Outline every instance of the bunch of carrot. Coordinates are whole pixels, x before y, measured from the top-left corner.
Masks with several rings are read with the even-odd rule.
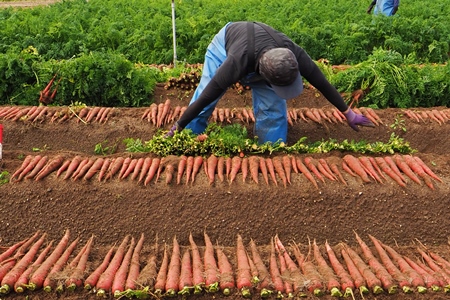
[[[404,113],[407,117],[413,121],[418,122],[416,123],[434,122],[438,123],[440,125],[447,123],[450,119],[450,109],[444,109],[440,110],[436,109],[426,110],[418,110],[406,109],[405,108]]]

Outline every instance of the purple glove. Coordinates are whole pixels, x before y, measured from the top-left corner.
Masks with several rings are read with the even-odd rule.
[[[173,136],[176,131],[180,131],[181,129],[179,125],[177,124],[179,123],[175,123],[171,128],[164,136],[165,138],[169,137],[173,137]]]
[[[350,107],[347,112],[344,113],[345,116],[350,127],[356,131],[360,131],[357,125],[373,127],[375,126],[370,120],[363,115],[359,114],[356,114]]]

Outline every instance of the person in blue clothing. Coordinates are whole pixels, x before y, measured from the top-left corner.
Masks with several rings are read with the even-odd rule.
[[[258,143],[273,142],[286,142],[288,129],[286,100],[294,98],[301,94],[303,89],[302,76],[323,94],[326,99],[346,116],[348,124],[355,130],[359,130],[358,126],[375,126],[365,116],[356,113],[347,105],[338,91],[332,86],[318,67],[305,51],[284,34],[263,23],[255,22],[240,21],[227,23],[215,36],[207,48],[200,81],[186,110],[168,132],[165,137],[173,136],[176,130],[191,129],[193,133],[200,134],[204,132],[208,124],[208,120],[216,105],[227,89],[237,82],[250,86],[252,93],[252,104],[255,117],[254,134],[258,139]]]
[[[381,13],[387,16],[391,16],[395,15],[398,9],[400,2],[400,0],[373,0],[369,7],[368,8],[367,12],[369,15],[374,7],[375,7],[374,12],[374,14],[378,14]]]

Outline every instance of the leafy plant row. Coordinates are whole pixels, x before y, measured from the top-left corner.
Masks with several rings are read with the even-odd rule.
[[[336,297],[354,297],[354,293],[359,293],[363,299],[365,295],[424,293],[449,292],[448,280],[450,269],[448,259],[429,248],[418,246],[416,254],[421,259],[415,259],[369,234],[373,247],[367,243],[355,232],[357,246],[353,247],[345,243],[332,246],[327,242],[320,246],[315,240],[307,246],[294,242],[286,247],[277,235],[271,239],[270,245],[258,246],[252,238],[247,246],[241,234],[237,234],[236,245],[228,247],[213,244],[208,234],[204,231],[204,246],[199,246],[190,233],[188,245],[180,245],[175,236],[171,245],[161,246],[155,243],[147,256],[143,255],[145,237],[143,233],[138,240],[127,234],[118,245],[111,246],[100,262],[94,265],[92,270],[88,269],[94,250],[94,235],[83,246],[79,245],[79,238],[72,239],[70,230],[66,230],[65,234],[54,247],[51,242],[45,245],[47,234],[38,231],[32,236],[10,246],[0,255],[2,271],[0,294],[21,293],[41,290],[64,297],[64,293],[90,293],[102,298],[110,296],[142,299],[196,295],[221,293],[227,296],[239,296],[247,298],[257,295],[263,298],[304,297],[330,295]]]

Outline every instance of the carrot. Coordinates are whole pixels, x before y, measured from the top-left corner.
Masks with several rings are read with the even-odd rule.
[[[231,294],[231,293],[235,288],[235,282],[233,268],[228,258],[222,249],[218,246],[216,247],[217,261],[218,267],[220,275],[219,286],[223,294],[227,296]]]
[[[323,290],[324,288],[320,274],[313,263],[304,257],[304,256],[300,251],[299,245],[294,243],[293,251],[296,258],[297,262],[301,269],[304,275],[308,280],[306,286],[309,292],[313,293],[315,296],[319,296],[323,295]]]
[[[75,176],[76,178],[78,175],[84,167],[89,161],[89,157],[88,159],[87,157],[82,159],[74,172],[71,177],[72,180],[75,180]]]
[[[259,182],[258,178],[259,170],[259,159],[257,156],[253,155],[249,157],[249,171],[252,179],[257,185]]]
[[[269,173],[272,180],[277,187],[278,185],[278,183],[276,178],[275,169],[272,159],[269,157],[265,159],[266,164],[268,172]]]
[[[189,156],[187,157],[186,166],[186,185],[190,182],[193,168],[194,166],[194,158],[193,156]]]
[[[175,169],[174,163],[169,163],[165,168],[165,182],[168,186],[171,183],[174,176],[176,170]]]
[[[38,181],[49,175],[51,173],[59,168],[63,162],[64,161],[64,157],[60,155],[58,155],[48,162],[46,166],[42,169],[42,171],[37,174],[35,180]]]
[[[148,157],[146,157],[143,162],[141,170],[140,170],[138,182],[140,183],[141,182],[144,180],[147,174],[152,162],[152,158]]]
[[[12,268],[3,278],[1,281],[0,294],[8,294],[14,285],[17,280],[29,266],[38,252],[39,249],[43,243],[46,237],[45,232],[29,249],[25,255],[19,260],[17,262]]]
[[[232,157],[227,157],[225,161],[225,171],[226,177],[228,180],[230,175],[232,164]]]
[[[207,165],[208,163],[207,169],[207,173],[209,181],[210,186],[211,185],[214,183],[215,177],[216,168],[218,163],[218,158],[213,154],[211,154],[207,160]]]
[[[139,276],[140,268],[140,253],[143,247],[144,238],[144,234],[142,233],[140,238],[137,243],[133,251],[133,253],[130,261],[130,265],[128,270],[128,274],[125,283],[125,287],[124,285],[125,290],[135,290],[137,287],[136,282]]]
[[[118,247],[114,255],[104,271],[102,272],[95,285],[97,292],[96,291],[97,296],[104,297],[107,292],[111,290],[115,276],[117,272],[120,267],[126,251],[126,246],[131,236],[126,235],[121,243]]]
[[[336,275],[339,279],[340,280],[341,288],[344,292],[344,297],[352,296],[352,298],[354,298],[353,293],[354,288],[355,290],[355,285],[353,280],[351,276],[338,259],[334,251],[328,243],[326,240],[325,245],[326,250],[330,263],[330,264]]]
[[[330,168],[335,175],[335,177],[339,178],[339,179],[344,185],[348,185],[342,174],[339,169],[336,163],[332,162],[328,165],[330,165]]]
[[[89,170],[93,165],[95,163],[96,159],[92,158],[88,158],[86,162],[80,170],[73,179],[74,181],[84,177]]]
[[[244,157],[242,158],[241,169],[243,182],[245,183],[247,176],[248,178],[249,166],[249,159],[248,157]]]
[[[272,245],[271,246],[269,262],[269,270],[274,287],[274,289],[277,293],[277,297],[282,297],[283,293],[285,292],[285,288],[283,280],[281,276],[281,273],[277,263],[275,249],[273,238],[272,237],[270,245]]]
[[[24,159],[20,167],[12,174],[10,178],[10,182],[12,182],[13,178],[18,177],[25,168],[30,164],[33,159],[33,156],[31,155],[27,155]]]
[[[131,260],[135,246],[135,240],[132,236],[128,249],[125,253],[119,267],[115,273],[110,289],[114,296],[117,297],[121,296],[123,291],[124,291]],[[96,293],[98,295],[104,295]]]
[[[412,180],[417,183],[417,184],[422,185],[422,183],[421,181],[409,166],[402,156],[397,154],[393,156],[393,159],[397,167]]]
[[[412,156],[408,155],[403,155],[403,157],[410,168],[424,180],[426,184],[430,189],[434,189],[434,186],[430,178],[426,173],[423,168]]]
[[[342,254],[346,262],[349,271],[355,281],[355,286],[360,289],[362,294],[367,289],[364,285],[360,285],[360,279],[358,273],[364,278],[364,282],[367,283],[368,288],[370,288],[374,294],[379,294],[383,292],[383,290],[381,286],[382,284],[380,280],[372,271],[370,268],[356,252],[348,246],[344,246],[342,250]],[[358,272],[357,274],[356,269]]]
[[[373,166],[369,158],[365,156],[360,156],[358,159],[365,170],[374,180],[380,183],[384,183],[383,182],[382,180]]]
[[[378,175],[379,175],[385,180],[387,180],[387,178],[383,172],[382,173],[381,169],[377,163],[374,157],[369,157],[369,160],[371,164],[376,171]]]
[[[203,265],[199,249],[193,238],[192,233],[190,233],[189,238],[190,246],[192,253],[192,273],[193,280],[194,294],[201,294],[202,291],[205,284]]]
[[[331,169],[330,165],[328,163],[325,159],[321,158],[318,161],[321,166],[323,167],[327,174],[328,174],[332,177],[329,177],[330,180],[336,180],[338,179],[335,175]]]
[[[378,123],[383,124],[382,120],[379,116],[375,111],[375,110],[369,107],[366,108],[367,113],[373,117]]]
[[[193,284],[192,269],[191,257],[190,252],[188,247],[184,252],[181,260],[180,277],[179,285],[178,290],[179,290],[178,294],[185,296],[186,295],[190,295]]]
[[[43,249],[35,261],[29,266],[27,268],[17,279],[14,284],[14,289],[16,293],[23,293],[28,283],[29,277],[34,271],[45,259],[47,255],[50,251],[54,241],[50,241],[46,247],[47,248]]]
[[[241,235],[237,234],[236,257],[237,262],[236,279],[236,286],[244,297],[251,297],[252,277],[247,253],[245,249]]]
[[[311,120],[320,124],[322,123],[321,121],[311,109],[305,109],[304,108],[303,113],[305,117],[310,119]]]
[[[160,119],[160,126],[164,124],[164,121],[168,114],[170,110],[171,99],[166,99],[166,102],[165,100],[164,104]]]
[[[217,166],[217,175],[221,183],[222,182],[224,181],[224,174],[225,162],[225,158],[222,156],[221,155],[218,159]]]
[[[278,174],[282,181],[285,188],[287,187],[287,176],[285,172],[285,170],[283,166],[283,161],[277,156],[275,156],[272,160],[272,162],[275,172]]]
[[[181,257],[180,252],[180,247],[176,238],[174,236],[173,241],[172,253],[167,273],[167,277],[165,287],[165,295],[172,297],[175,296],[178,291],[178,289],[180,278],[181,263],[180,260]]]
[[[137,159],[137,161],[132,171],[131,180],[134,181],[139,176],[140,172],[143,167],[145,159],[141,157],[142,158]]]
[[[68,246],[57,260],[53,265],[47,275],[42,285],[44,291],[49,292],[55,289],[56,285],[55,278],[58,273],[58,272],[62,271],[70,256],[74,249],[77,245],[79,240],[79,238],[77,238]]]
[[[391,259],[386,251],[378,240],[374,236],[369,235],[369,236],[373,243],[379,255],[380,260],[394,280],[398,282],[399,287],[402,288],[403,292],[407,293],[411,293],[412,291],[410,284],[409,278],[403,273],[400,270],[394,263]]]
[[[304,163],[307,168],[312,172],[324,183],[325,183],[325,181],[321,173],[318,169],[318,166],[316,161],[311,157],[305,157],[304,160],[305,163]]]
[[[450,274],[450,263],[445,259],[438,254],[429,250],[427,250],[428,253],[431,258],[437,262],[437,264],[441,266],[445,271],[446,272]]]
[[[426,174],[427,174],[433,178],[434,179],[442,183],[443,181],[440,177],[435,174],[425,163],[420,157],[416,156],[413,156],[414,160],[422,167]]]
[[[62,255],[69,241],[70,236],[70,232],[67,228],[64,235],[58,244],[52,252],[47,258],[33,273],[30,277],[27,287],[28,289],[33,291],[42,287],[47,276],[51,270],[53,266],[59,259]]]
[[[319,189],[316,181],[306,166],[305,166],[300,157],[296,157],[296,164],[298,168],[299,172],[300,172],[305,175],[305,177],[317,188],[315,189]]]
[[[112,108],[110,107],[106,107],[100,115],[98,119],[98,122],[101,123],[105,123],[107,121],[107,117],[108,115],[112,110]]]
[[[15,266],[16,262],[16,260],[15,259],[11,259],[6,261],[1,265],[0,266],[0,280],[2,280],[5,275]]]
[[[377,239],[372,236],[370,236],[378,252],[379,246],[384,249],[380,251],[385,251],[387,255],[391,257],[397,264],[399,269],[407,278],[409,282],[411,282],[412,286],[416,287],[419,293],[423,293],[426,292],[425,282],[420,274],[410,266],[406,260],[396,251],[392,248],[382,243]]]
[[[267,165],[265,159],[262,157],[260,157],[259,160],[259,167],[261,170],[262,175],[267,185],[269,185],[269,181],[268,174]]]
[[[331,295],[337,297],[342,297],[343,295],[340,290],[340,284],[334,271],[328,264],[322,255],[318,246],[315,240],[313,242],[313,251],[315,260],[318,266],[318,270],[324,279],[328,289]]]
[[[229,184],[231,184],[235,179],[237,175],[237,174],[241,168],[242,163],[242,159],[238,156],[237,155],[232,157],[232,163],[229,175]]]
[[[160,158],[153,158],[147,174],[144,181],[144,186],[148,186],[146,185],[149,184],[156,174],[160,164],[161,160]]]
[[[390,168],[387,162],[381,157],[375,157],[375,160],[383,172],[384,172],[401,186],[404,187],[406,187],[406,185],[404,181]]]
[[[344,170],[345,171],[349,174],[354,177],[355,177],[359,176],[349,167],[347,163],[343,160],[342,162],[342,166]]]
[[[183,155],[182,155],[178,163],[177,170],[177,179],[176,179],[178,186],[181,182],[181,180],[184,174],[186,168],[187,160],[187,156]]]
[[[85,174],[83,178],[84,181],[90,180],[96,173],[100,171],[102,166],[103,166],[105,159],[101,157],[100,157],[96,159],[90,167]]]
[[[450,275],[445,272],[428,254],[419,248],[418,247],[418,252],[420,253],[422,258],[423,258],[430,268],[432,270],[435,272],[436,272],[442,276],[445,282],[446,288],[447,290],[450,286]]]
[[[36,155],[22,171],[18,176],[17,181],[21,181],[26,176],[35,168],[38,163],[43,157],[40,155]]]
[[[291,275],[288,269],[286,261],[284,257],[284,253],[281,252],[276,243],[275,244],[275,249],[277,250],[279,266],[281,275],[284,280],[284,288],[285,292],[289,298],[295,297],[294,296],[294,290],[293,283],[294,283]]]
[[[178,119],[181,109],[181,107],[182,106],[178,105],[176,107],[175,105],[174,111],[173,109],[172,115],[169,121],[172,122],[173,122],[177,119]]]
[[[125,179],[133,172],[138,160],[139,159],[134,158],[132,159],[130,158],[129,164],[123,172],[119,173],[119,179],[121,180]],[[125,162],[124,165],[125,167]]]
[[[140,272],[138,277],[136,280],[136,285],[139,286],[144,287],[143,290],[153,290],[155,282],[157,275],[157,263],[156,265],[157,259],[158,246],[157,243],[156,243],[154,252],[151,253],[147,260],[146,264]]]
[[[417,258],[416,262],[415,262],[419,267],[438,281],[439,285],[439,287],[443,287],[445,292],[447,293],[449,289],[448,283],[447,285],[444,276],[444,274],[441,274],[441,270],[434,270],[427,264],[424,261]]]
[[[359,160],[355,157],[349,154],[348,154],[344,156],[343,159],[347,164],[351,170],[353,170],[363,181],[364,182],[371,182],[371,181],[368,176],[367,173],[362,166]]]
[[[88,260],[92,247],[94,236],[92,235],[90,239],[87,242],[82,251],[80,251],[81,255],[78,262],[73,270],[65,282],[65,287],[66,285],[67,290],[72,291],[78,288],[76,287],[81,288],[83,283],[82,279],[87,266]]]
[[[219,273],[218,266],[216,260],[214,256],[214,248],[212,243],[205,230],[204,235],[205,245],[203,261],[204,262],[205,278],[205,286],[207,292],[217,292],[219,287]]]
[[[125,161],[125,158],[123,157],[117,157],[112,161],[107,174],[106,175],[104,181],[111,179],[117,174],[122,167]]]
[[[359,245],[360,245],[363,254],[370,267],[372,268],[376,275],[380,280],[383,286],[388,292],[389,294],[393,294],[397,292],[398,287],[393,277],[389,273],[386,269],[378,260],[374,255],[368,246],[359,236],[355,231],[355,235]]]
[[[203,163],[203,157],[201,156],[196,156],[194,159],[191,177],[191,183],[193,184],[195,180],[196,175],[197,175],[200,170]]]
[[[427,288],[429,288],[436,292],[439,291],[441,286],[443,286],[436,277],[429,273],[409,258],[405,256],[400,257],[407,262],[409,266],[421,276]],[[388,248],[385,249],[389,252]]]
[[[86,123],[90,123],[97,115],[101,108],[97,106],[92,108],[91,109],[87,115],[86,118]]]
[[[5,261],[11,259],[11,257],[15,251],[19,248],[29,240],[29,238],[27,238],[23,240],[16,243],[11,246],[6,250],[2,253],[0,255],[0,265]]]
[[[150,106],[150,112],[148,116],[148,121],[152,123],[155,127],[157,123],[157,119],[158,105],[156,103],[152,103]]]
[[[265,264],[257,248],[257,246],[253,239],[250,240],[250,246],[252,257],[253,262],[258,271],[259,277],[258,289],[260,290],[260,296],[264,298],[270,296],[273,292],[273,288],[274,288],[270,273]]]
[[[163,258],[155,280],[154,289],[155,295],[162,296],[162,293],[165,289],[169,264],[169,259],[167,251],[167,245],[164,245]]]
[[[71,162],[71,160],[69,159],[65,159],[64,161],[58,169],[56,175],[56,177],[58,177],[65,171],[66,171]]]
[[[76,170],[80,163],[82,159],[81,156],[78,155],[74,157],[67,168],[66,173],[63,179],[65,180],[69,179]]]

